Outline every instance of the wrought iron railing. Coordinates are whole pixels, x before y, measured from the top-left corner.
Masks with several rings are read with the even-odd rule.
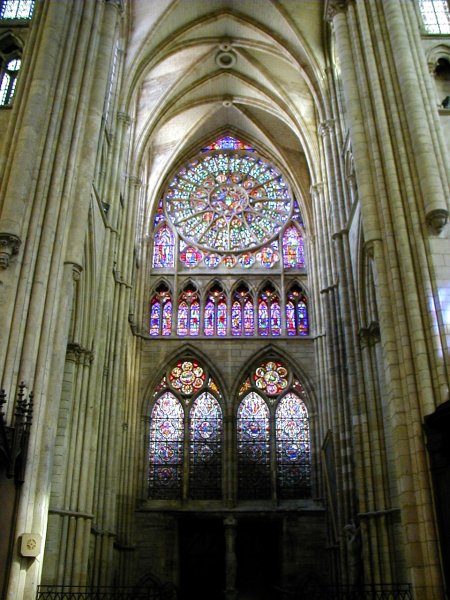
[[[175,588],[170,584],[164,584],[144,588],[128,587],[106,586],[51,586],[44,585],[38,586],[36,600],[176,600],[177,596]]]
[[[411,586],[408,584],[379,584],[355,586],[340,585],[334,586],[310,585],[304,587],[300,586],[295,589],[285,589],[277,588],[281,593],[279,597],[285,600],[412,600]]]

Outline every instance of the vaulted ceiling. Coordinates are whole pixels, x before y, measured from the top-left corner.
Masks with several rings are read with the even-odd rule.
[[[324,96],[325,74],[323,0],[134,0],[126,4],[127,17],[125,78],[128,95],[124,109],[134,117],[135,145],[134,159],[139,169],[144,168],[150,174],[149,189],[157,193],[167,177],[180,162],[195,154],[200,147],[220,133],[234,133],[251,143],[290,174],[290,181],[307,214],[310,184],[319,178],[320,160],[317,128],[319,122],[327,118]],[[155,197],[150,192],[149,202],[154,203]]]

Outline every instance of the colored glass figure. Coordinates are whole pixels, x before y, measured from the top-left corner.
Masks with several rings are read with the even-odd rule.
[[[236,258],[235,256],[228,255],[223,258],[223,264],[228,268],[233,268],[236,264],[237,259]]]
[[[188,335],[188,314],[189,310],[186,300],[179,303],[178,310],[177,335],[184,336]]]
[[[182,490],[183,442],[184,438],[184,416],[183,409],[178,399],[170,392],[166,392],[156,401],[151,414],[150,426],[149,469],[149,497],[154,498],[170,499],[180,497]]]
[[[291,336],[293,335],[295,336],[297,332],[296,327],[295,309],[294,305],[292,301],[288,301],[286,304],[286,322],[287,334]]]
[[[226,336],[227,332],[227,306],[225,301],[221,300],[217,306],[217,336]]]
[[[255,259],[253,254],[249,253],[243,253],[243,254],[239,256],[238,261],[241,266],[245,268],[249,268],[252,267],[255,262]]]
[[[154,221],[154,225],[155,229],[165,218],[164,215],[163,204],[162,199],[161,199],[158,205],[158,207],[155,214]]]
[[[241,385],[239,392],[239,396],[240,396],[244,395],[247,391],[251,389],[251,385],[250,378],[246,378],[248,379]]]
[[[293,220],[303,225],[303,221],[299,206],[297,201],[295,197],[293,200],[293,207],[292,220]]]
[[[244,336],[253,336],[254,334],[255,321],[254,314],[254,309],[253,304],[251,300],[247,300],[244,305]]]
[[[242,335],[242,308],[241,303],[237,300],[235,300],[232,305],[231,312],[231,331],[232,335],[238,336]]]
[[[239,498],[244,499],[257,498],[261,499],[270,497],[270,444],[269,411],[267,404],[257,393],[251,392],[243,399],[238,408],[237,416],[238,468],[238,490]]]
[[[292,212],[292,200],[289,190],[280,173],[272,166],[256,155],[240,154],[227,143],[224,147],[218,148],[216,154],[202,155],[179,171],[170,184],[164,199],[166,216],[184,239],[195,247],[215,253],[239,252],[248,253],[249,249],[268,243],[278,235],[286,224]],[[236,256],[225,256],[224,265],[232,268],[236,262]],[[243,259],[243,266],[250,266],[253,257],[250,254]]]
[[[219,398],[222,398],[222,396],[218,387],[214,380],[211,378],[210,377],[208,384],[208,389],[215,393]]]
[[[255,371],[253,375],[253,379],[257,388],[270,396],[276,396],[285,390],[288,385],[288,371],[280,361],[269,361],[261,364]]]
[[[170,298],[163,304],[162,327],[162,336],[170,336],[172,327],[172,303]]]
[[[300,268],[304,267],[304,249],[302,236],[296,227],[292,225],[286,229],[283,235],[283,264],[285,268]]]
[[[212,269],[217,268],[217,267],[220,263],[222,259],[221,255],[215,254],[207,254],[204,258],[204,262],[207,267]]]
[[[275,419],[276,439],[277,487],[277,497],[282,498],[302,498],[310,496],[311,490],[311,470],[309,426],[307,409],[303,401],[295,394],[291,392],[285,395],[277,406]]]
[[[223,424],[221,407],[219,403],[211,393],[205,392],[194,401],[190,413],[189,446],[189,460],[190,464],[189,475],[189,497],[199,499],[217,499],[221,497],[222,481],[222,436]]]
[[[262,336],[267,336],[269,333],[269,312],[267,302],[260,299],[258,309],[258,324],[259,334]]]
[[[272,336],[277,336],[281,335],[281,311],[279,303],[277,297],[271,302],[270,311],[270,328]]]
[[[267,268],[272,268],[276,261],[277,262],[279,257],[277,252],[270,246],[261,249],[256,255],[257,260],[259,261],[262,267]]]
[[[174,267],[174,236],[170,229],[167,225],[164,225],[156,231],[154,239],[153,260],[153,268],[170,268]]]
[[[181,361],[170,371],[169,378],[169,385],[175,390],[180,392],[184,395],[190,395],[199,391],[205,385],[206,377],[204,370],[196,361]]]
[[[195,248],[191,246],[187,246],[180,254],[180,261],[184,264],[189,268],[192,268],[198,265],[201,260],[203,256],[201,252]]]
[[[152,302],[150,316],[150,335],[154,336],[158,336],[160,333],[161,311],[161,306],[159,301],[155,298]]]
[[[200,327],[200,306],[198,300],[194,300],[191,305],[190,310],[190,330],[189,332],[191,336],[195,336],[199,335]]]
[[[215,306],[213,300],[209,299],[205,307],[204,320],[204,329],[205,335],[209,336],[213,336],[215,328]]]
[[[307,311],[306,302],[300,301],[297,308],[298,314],[298,331],[299,335],[309,335],[308,315]]]
[[[228,149],[239,150],[254,151],[254,148],[246,144],[240,140],[231,136],[222,136],[214,142],[208,146],[202,149],[203,152],[225,149],[230,150]]]

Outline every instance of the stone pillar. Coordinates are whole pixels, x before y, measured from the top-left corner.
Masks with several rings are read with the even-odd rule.
[[[225,550],[226,554],[225,559],[225,569],[226,567],[225,580],[226,584],[225,595],[225,600],[236,600],[238,596],[238,591],[236,588],[237,566],[237,558],[235,550],[235,545],[237,530],[237,521],[235,517],[229,516],[224,519],[225,537]]]

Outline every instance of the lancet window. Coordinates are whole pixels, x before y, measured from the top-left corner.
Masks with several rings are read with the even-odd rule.
[[[450,8],[447,0],[418,0],[421,14],[425,30],[427,33],[436,34],[450,34]]]
[[[303,290],[303,303],[300,307],[296,297],[288,297],[278,291],[292,284],[292,279],[306,279],[306,262],[304,242],[304,227],[298,203],[281,171],[264,158],[250,145],[232,136],[223,136],[207,146],[192,160],[173,174],[160,199],[153,218],[153,229],[151,281],[157,282],[162,273],[172,283],[173,297],[177,298],[172,307],[174,323],[170,335],[218,337],[232,336],[257,337],[303,336],[309,334],[307,297]],[[150,336],[169,336],[156,318],[162,319],[162,312],[155,303],[156,288],[150,288]],[[252,278],[252,288],[239,286],[238,281],[246,279],[249,274]],[[185,285],[195,280],[195,293],[187,294]]]
[[[34,8],[35,0],[0,0],[0,19],[30,19],[32,15]]]

